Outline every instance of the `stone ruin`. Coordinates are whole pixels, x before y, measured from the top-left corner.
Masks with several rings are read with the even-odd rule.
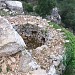
[[[58,75],[62,74],[62,73],[65,68],[64,64],[63,63],[63,58],[65,54],[64,44],[65,42],[63,34],[63,32],[61,32],[61,29],[57,29],[57,30],[50,26],[49,25],[46,19],[42,19],[41,17],[32,16],[28,15],[18,15],[20,16],[11,17],[7,16],[9,17],[3,17],[6,18],[13,27],[19,34],[23,39],[24,40],[27,47],[24,47],[26,48],[22,51],[20,52],[22,52],[21,56],[19,60],[17,73],[18,73],[17,75],[21,75],[19,74],[24,75]],[[14,75],[16,75],[16,74],[15,72]]]
[[[46,18],[49,20],[58,24],[61,24],[61,17],[59,13],[59,11],[57,7],[56,7],[52,9],[51,15],[48,15]]]

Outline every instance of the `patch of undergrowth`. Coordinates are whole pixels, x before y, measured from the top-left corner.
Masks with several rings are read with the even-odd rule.
[[[1,65],[0,67],[0,74],[2,72]]]
[[[54,23],[49,22],[51,23],[48,24],[53,25],[53,28],[58,29],[62,29],[62,33],[63,32],[66,34],[63,36],[66,36],[65,40],[69,40],[69,42],[67,44],[66,42],[64,46],[66,49],[65,56],[64,57],[64,61],[63,62],[66,67],[66,71],[65,71],[64,75],[75,75],[75,36],[72,34],[74,33],[72,33],[66,29],[61,26],[58,25]]]
[[[9,66],[8,65],[6,69],[7,71],[8,72],[11,70]]]
[[[23,4],[23,10],[29,12],[33,12],[33,5],[30,3],[22,2]]]
[[[72,59],[72,61],[69,61],[69,63],[67,67],[66,66],[66,70],[64,74],[62,75],[75,75],[75,59]]]
[[[3,16],[8,16],[9,14],[9,13],[2,10],[0,10],[0,15]]]

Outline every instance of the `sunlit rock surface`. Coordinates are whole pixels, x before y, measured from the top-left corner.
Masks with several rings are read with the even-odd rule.
[[[12,11],[16,11],[22,13],[23,11],[23,7],[21,2],[19,1],[5,1],[6,6]]]
[[[4,18],[0,17],[0,56],[6,56],[14,54],[19,51],[20,51],[24,50],[26,45],[25,44],[23,40],[19,34],[14,30],[12,26],[9,22],[7,22],[9,21]]]

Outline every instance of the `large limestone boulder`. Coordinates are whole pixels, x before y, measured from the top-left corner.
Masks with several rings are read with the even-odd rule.
[[[0,9],[2,9],[6,8],[6,6],[5,1],[10,1],[12,0],[0,0]]]
[[[23,7],[21,2],[19,1],[5,1],[5,3],[7,7],[8,8],[12,11],[15,11],[21,13],[23,12]]]
[[[7,20],[4,18],[0,17],[0,56],[4,56],[11,55],[19,51],[20,51],[24,50],[26,45],[25,44],[23,40],[20,35],[16,32],[8,21],[9,20]]]

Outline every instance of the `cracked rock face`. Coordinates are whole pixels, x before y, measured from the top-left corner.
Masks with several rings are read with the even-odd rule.
[[[26,45],[25,44],[23,40],[19,34],[15,31],[10,23],[4,18],[0,17],[0,56],[7,56],[17,53],[19,51],[20,51],[24,50]]]

